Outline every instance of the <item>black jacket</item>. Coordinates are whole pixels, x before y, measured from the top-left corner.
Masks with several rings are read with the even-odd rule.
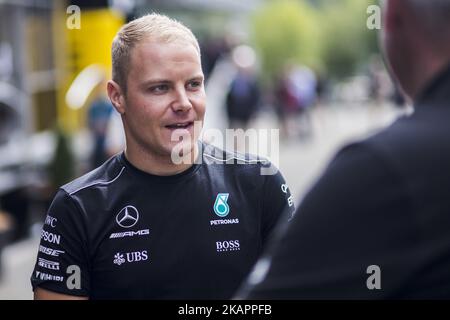
[[[268,273],[257,284],[243,289],[238,296],[254,299],[369,299],[385,298],[392,299],[450,298],[450,68],[433,82],[418,101],[413,115],[399,120],[386,130],[364,141],[350,145],[340,151],[322,176],[303,201],[286,233],[281,234],[270,255],[271,263]]]

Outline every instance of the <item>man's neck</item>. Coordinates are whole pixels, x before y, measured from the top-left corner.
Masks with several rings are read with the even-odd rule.
[[[412,96],[414,101],[415,101],[424,94],[424,92],[428,87],[433,80],[449,65],[449,59],[444,57],[431,57],[427,60],[427,63],[417,65],[416,73],[415,78],[417,80],[414,87]]]
[[[197,143],[195,143],[192,152],[185,157],[189,159],[189,161],[184,161],[179,164],[174,163],[170,155],[160,155],[147,152],[141,148],[137,147],[125,148],[125,155],[128,161],[134,166],[140,170],[153,175],[164,176],[171,176],[182,172],[190,168],[193,164],[198,155],[199,151]]]

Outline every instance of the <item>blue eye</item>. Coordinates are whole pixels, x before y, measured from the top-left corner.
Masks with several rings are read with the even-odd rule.
[[[165,84],[161,84],[161,85],[154,86],[150,88],[150,91],[154,93],[161,93],[166,92],[169,88],[169,86]]]
[[[192,89],[196,89],[201,88],[202,84],[202,81],[196,81],[198,80],[189,82],[188,87]]]

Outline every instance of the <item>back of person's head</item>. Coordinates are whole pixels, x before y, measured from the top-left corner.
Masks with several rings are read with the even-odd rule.
[[[429,80],[450,63],[450,0],[384,0],[386,6],[384,32],[384,45],[389,63],[393,72],[406,94],[415,100]]]
[[[164,15],[153,13],[141,17],[126,24],[119,30],[112,43],[112,77],[115,82],[119,84],[123,91],[126,92],[127,77],[130,67],[130,61],[132,49],[143,40],[153,41],[161,43],[170,43],[179,42],[193,45],[200,56],[200,48],[197,40],[191,30],[181,23]]]
[[[449,50],[450,46],[449,36],[450,36],[450,0],[407,0],[416,14],[418,24],[421,25],[427,35],[430,42],[437,50],[438,48]]]

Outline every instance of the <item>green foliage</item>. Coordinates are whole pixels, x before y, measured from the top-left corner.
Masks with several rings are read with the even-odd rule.
[[[73,179],[75,172],[75,167],[74,156],[72,151],[70,147],[70,140],[66,133],[58,126],[54,131],[56,140],[56,147],[54,155],[50,164],[49,171],[51,182],[52,187],[56,189]]]
[[[257,11],[252,20],[254,42],[262,57],[263,71],[267,77],[271,77],[282,69],[286,62],[295,62],[305,64],[321,72],[325,72],[329,76],[338,78],[352,74],[359,65],[368,58],[371,52],[377,50],[376,41],[377,37],[376,32],[368,29],[366,24],[368,16],[367,8],[370,4],[374,4],[376,0],[343,0],[313,1],[299,0],[295,1],[285,0],[273,0],[267,2]]]
[[[281,0],[279,1],[268,1],[267,4],[258,11],[253,18],[253,31],[252,33],[255,45],[261,54],[264,72],[267,76],[271,77],[278,73],[283,67],[286,62],[297,62],[309,65],[316,68],[321,68],[321,63],[320,58],[321,32],[316,11],[303,1],[297,1]]]
[[[323,6],[322,16],[324,31],[324,49],[322,54],[328,73],[335,77],[342,77],[347,76],[353,73],[360,63],[366,60],[372,51],[376,49],[376,31],[369,30],[367,27],[367,7],[373,2],[369,0],[342,0],[338,1],[328,2]]]

